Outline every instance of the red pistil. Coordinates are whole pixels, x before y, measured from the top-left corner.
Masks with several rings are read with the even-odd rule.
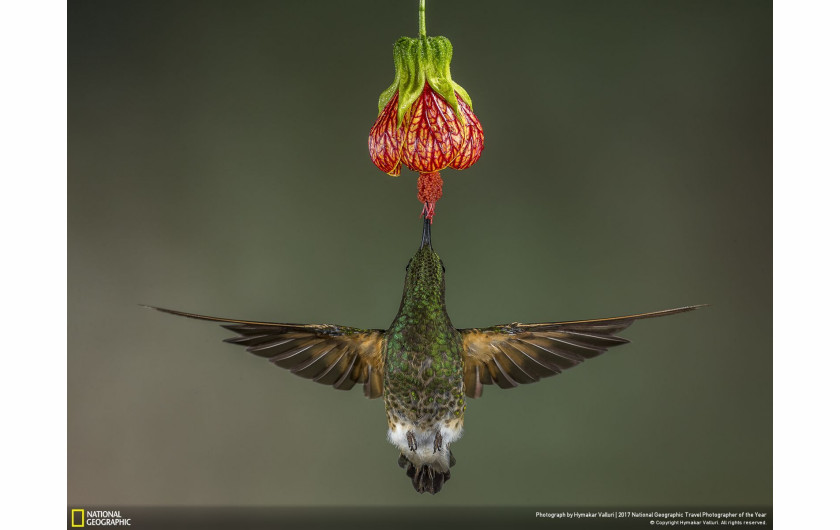
[[[424,205],[420,216],[424,216],[431,221],[435,213],[435,204],[442,196],[442,188],[443,182],[439,172],[431,172],[429,173],[420,173],[418,180],[418,200]]]

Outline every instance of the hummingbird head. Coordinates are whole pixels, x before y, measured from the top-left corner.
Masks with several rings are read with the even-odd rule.
[[[405,290],[404,295],[411,296],[421,296],[426,297],[433,293],[439,293],[442,303],[444,290],[444,276],[445,268],[441,259],[432,248],[431,239],[431,223],[429,219],[424,219],[420,248],[406,266]]]

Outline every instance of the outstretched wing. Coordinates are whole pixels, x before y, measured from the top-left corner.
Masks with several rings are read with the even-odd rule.
[[[294,374],[324,384],[328,384],[339,390],[349,390],[357,383],[364,385],[365,395],[370,398],[381,397],[383,390],[384,358],[384,331],[323,324],[291,324],[259,322],[212,317],[155,307],[145,306],[163,312],[186,317],[221,323],[222,327],[236,332],[239,336],[224,340],[229,343],[243,345],[251,353],[268,359],[278,366],[289,369]]]
[[[476,398],[481,396],[483,385],[496,384],[503,388],[510,388],[534,382],[573,367],[587,359],[600,355],[610,347],[625,344],[628,340],[614,335],[630,326],[635,320],[663,316],[690,311],[703,306],[689,306],[669,310],[603,319],[550,323],[527,324],[515,323],[490,327],[460,330],[463,338],[463,351],[466,396]]]

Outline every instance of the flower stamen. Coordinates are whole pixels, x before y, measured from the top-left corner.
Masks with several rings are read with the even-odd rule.
[[[432,221],[435,213],[435,204],[442,196],[442,188],[443,182],[439,172],[420,173],[418,179],[418,200],[424,205],[420,216],[426,218]]]

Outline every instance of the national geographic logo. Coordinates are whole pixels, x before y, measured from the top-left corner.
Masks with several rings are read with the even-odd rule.
[[[122,517],[120,510],[99,510],[71,509],[71,527],[112,526],[131,526],[131,518]]]

